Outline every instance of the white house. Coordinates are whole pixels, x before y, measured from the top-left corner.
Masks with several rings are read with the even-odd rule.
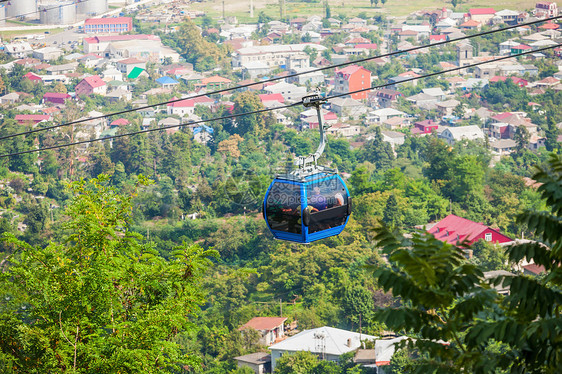
[[[286,101],[297,101],[307,94],[307,90],[306,87],[300,87],[293,84],[282,82],[281,82],[265,87],[264,90],[265,92],[274,94],[275,93],[280,93]]]
[[[470,126],[454,127],[449,127],[440,134],[439,137],[445,140],[448,144],[452,145],[456,142],[464,139],[471,140],[484,140],[484,134],[480,128],[476,125],[468,125]]]
[[[186,99],[178,101],[167,104],[167,115],[179,115],[180,117],[184,117],[189,116],[194,114],[195,105],[195,101],[191,99]]]
[[[367,117],[367,121],[370,123],[381,123],[385,122],[389,119],[394,117],[403,118],[407,114],[401,111],[391,108],[383,108],[370,112]]]
[[[339,361],[339,357],[343,354],[355,350],[361,346],[361,341],[374,341],[377,337],[370,335],[357,333],[335,328],[325,326],[319,328],[303,331],[270,347],[271,355],[272,372],[274,372],[277,360],[286,354],[293,354],[300,351],[308,351],[318,355],[319,357],[329,361]]]

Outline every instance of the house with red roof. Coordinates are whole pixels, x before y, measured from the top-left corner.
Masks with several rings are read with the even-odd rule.
[[[229,79],[216,75],[215,76],[204,78],[201,81],[202,84],[206,86],[207,90],[217,90],[229,87],[232,83],[233,82]]]
[[[434,225],[427,231],[437,239],[455,245],[458,243],[465,242],[471,245],[481,239],[494,243],[505,243],[513,241],[513,239],[499,232],[499,230],[493,229],[481,223],[474,222],[470,220],[451,214]]]
[[[465,22],[460,25],[459,26],[460,29],[469,30],[480,30],[482,26],[482,23],[479,22],[471,19]]]
[[[97,33],[123,33],[132,31],[132,17],[109,17],[107,18],[94,18],[86,19],[84,23],[84,32],[88,34]]]
[[[44,115],[36,114],[18,114],[15,116],[15,120],[20,124],[30,124],[34,125],[44,121],[50,121],[52,116],[43,114]]]
[[[167,115],[177,115],[181,117],[188,116],[194,114],[195,102],[193,99],[186,99],[170,103],[167,104]]]
[[[285,100],[281,93],[273,93],[271,94],[259,94],[259,97],[261,101],[265,107],[269,107],[273,105],[282,104],[283,104]]]
[[[202,105],[210,108],[213,107],[216,101],[213,99],[205,95],[201,96],[195,97],[192,99],[194,101],[195,105]]]
[[[243,331],[247,329],[253,329],[259,331],[261,336],[260,335],[259,343],[263,345],[269,346],[283,339],[285,335],[284,322],[288,319],[285,317],[254,317],[249,321],[245,324],[239,328],[239,331]]]
[[[107,91],[107,86],[105,82],[97,75],[93,75],[83,79],[76,85],[75,90],[77,96],[86,95],[90,95],[94,94],[105,95]]]
[[[43,95],[43,103],[61,104],[65,104],[65,101],[71,98],[71,95],[70,95],[66,93],[48,92]]]
[[[110,123],[110,127],[117,127],[129,125],[130,123],[127,119],[123,118],[118,118],[120,119],[115,120]]]
[[[430,35],[429,39],[431,44],[439,42],[443,42],[447,40],[447,36],[445,35]]]
[[[336,69],[334,81],[334,87],[333,94],[336,95],[369,88],[371,85],[371,72],[363,67],[358,65],[351,65],[340,69]],[[367,91],[351,94],[351,98],[356,100],[367,99]]]
[[[33,72],[28,72],[22,77],[28,79],[33,82],[41,82],[42,80],[42,78],[36,74],[32,73]]]
[[[414,135],[425,135],[430,134],[434,131],[438,131],[437,130],[439,126],[436,122],[430,119],[426,120],[415,122],[413,128],[411,128],[411,133]]]
[[[468,18],[475,21],[479,22],[482,24],[488,24],[490,21],[495,15],[496,11],[492,8],[473,8],[469,10],[468,14]]]

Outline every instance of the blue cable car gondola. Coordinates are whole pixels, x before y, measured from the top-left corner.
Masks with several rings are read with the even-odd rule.
[[[266,193],[263,205],[264,217],[269,228],[275,238],[302,243],[307,243],[328,237],[337,235],[343,231],[351,213],[351,200],[348,189],[340,176],[332,169],[317,165],[317,161],[323,152],[326,141],[320,107],[327,101],[316,95],[303,98],[303,106],[308,107],[316,107],[319,120],[320,138],[320,144],[316,152],[306,157],[300,157],[296,163],[298,168],[290,173],[276,176]]]

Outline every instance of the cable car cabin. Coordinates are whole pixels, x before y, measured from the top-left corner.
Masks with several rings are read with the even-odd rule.
[[[263,211],[266,222],[274,237],[278,239],[292,241],[300,243],[308,243],[328,237],[340,234],[345,227],[351,212],[351,200],[348,189],[339,175],[325,172],[320,172],[315,174],[301,178],[291,175],[278,176],[272,182],[265,195]]]

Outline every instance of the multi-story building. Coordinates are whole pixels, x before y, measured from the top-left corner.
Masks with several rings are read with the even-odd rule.
[[[351,92],[369,88],[371,85],[371,72],[363,67],[358,65],[351,65],[335,71],[334,88],[334,95],[345,94]],[[368,92],[366,91],[350,94],[351,97],[356,100],[366,99]]]
[[[535,6],[535,12],[534,12],[537,17],[546,17],[546,18],[558,16],[558,12],[557,3],[553,2],[543,1],[539,2],[537,2]]]
[[[84,25],[84,32],[88,34],[93,33],[123,33],[132,31],[132,17],[117,17],[115,18],[96,18],[86,19]]]
[[[238,50],[232,53],[232,65],[234,68],[241,67],[246,63],[259,61],[270,67],[286,67],[289,62],[291,68],[300,67],[308,67],[306,66],[301,66],[300,62],[302,59],[303,53],[306,47],[316,49],[319,53],[326,49],[325,47],[315,44],[296,44],[294,45],[270,45],[246,47],[238,49]]]

